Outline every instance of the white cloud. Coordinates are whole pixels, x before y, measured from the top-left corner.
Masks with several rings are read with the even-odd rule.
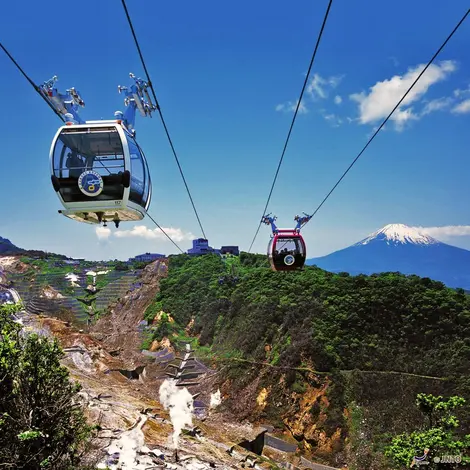
[[[138,237],[150,240],[154,240],[156,239],[166,241],[169,239],[161,232],[159,228],[151,229],[143,225],[138,225],[129,230],[117,230],[112,232],[110,228],[99,226],[94,229],[99,241],[108,241],[111,236],[122,238]],[[191,232],[185,232],[181,229],[171,227],[167,228],[163,227],[166,233],[176,242],[180,242],[186,240],[191,240],[195,238]]]
[[[298,99],[295,103],[291,101],[288,102],[284,104],[279,104],[275,107],[276,111],[290,112],[295,112],[299,100]],[[306,114],[308,111],[304,103],[304,101],[303,100],[300,104],[298,111],[299,114]]]
[[[340,76],[333,76],[325,78],[322,77],[318,74],[314,74],[307,86],[307,92],[313,100],[320,98],[325,100],[328,96],[330,90],[337,87],[344,77],[344,75]]]
[[[435,111],[447,109],[452,104],[453,100],[453,99],[449,97],[443,97],[441,98],[435,99],[428,102],[427,102],[425,106],[421,112],[421,116],[423,116]]]
[[[154,239],[167,240],[167,237],[161,232],[159,228],[151,229],[143,225],[135,226],[130,230],[118,230],[114,232],[114,236],[120,238],[133,237],[137,237],[146,239],[150,240]],[[164,231],[176,242],[180,242],[186,240],[191,240],[195,238],[193,234],[189,232],[183,232],[183,230],[179,228],[175,228],[171,227],[167,228],[163,227]]]
[[[413,109],[411,106],[410,108],[403,110],[399,108],[397,109],[391,119],[395,122],[395,129],[399,131],[403,130],[407,122],[419,119],[419,117],[413,113]]]
[[[411,68],[402,76],[396,75],[391,78],[377,83],[371,87],[369,93],[362,92],[350,95],[350,99],[358,103],[359,121],[362,124],[373,124],[380,120],[384,119],[391,111],[425,67],[422,63],[418,66]],[[395,126],[397,130],[401,130],[408,121],[415,119],[419,119],[420,115],[414,112],[410,104],[417,102],[424,96],[432,85],[445,79],[458,68],[455,61],[448,60],[442,61],[438,64],[431,64],[390,119],[395,122]]]
[[[435,111],[447,109],[452,106],[451,112],[457,114],[462,114],[470,112],[470,99],[464,100],[457,104],[456,103],[460,97],[461,99],[466,95],[470,94],[470,86],[467,90],[462,90],[458,89],[453,92],[454,97],[444,97],[427,102],[425,106],[421,112],[421,116],[428,114]]]
[[[317,101],[320,99],[324,99],[328,98],[330,91],[337,87],[343,78],[345,76],[333,76],[324,78],[318,74],[314,74],[312,78],[307,85],[306,90],[306,96],[310,98],[310,100]],[[299,100],[294,101],[289,101],[285,103],[278,104],[275,108],[276,111],[290,113],[295,112]],[[307,107],[305,99],[303,99],[299,106],[298,113],[301,114],[305,114],[309,111]],[[334,102],[339,105],[343,100],[339,95],[335,95]]]
[[[96,234],[98,238],[98,240],[108,240],[111,234],[111,230],[109,228],[100,226],[97,226],[95,229]]]
[[[470,113],[470,99],[468,99],[463,101],[457,105],[452,109],[452,112],[458,114]]]
[[[332,114],[325,114],[323,115],[324,119],[330,123],[335,127],[339,127],[343,122],[343,120],[334,114],[330,113]]]
[[[463,95],[465,95],[470,94],[470,85],[465,89],[455,89],[453,93],[456,98],[460,97]]]
[[[470,225],[459,225],[457,226],[452,226],[430,227],[415,227],[420,231],[433,237],[437,239],[446,239],[454,237],[465,236],[470,236]]]

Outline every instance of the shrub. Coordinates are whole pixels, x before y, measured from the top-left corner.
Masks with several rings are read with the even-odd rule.
[[[83,449],[91,434],[91,429],[86,423],[81,407],[77,401],[77,393],[80,389],[79,384],[70,382],[68,370],[59,363],[63,354],[57,342],[34,334],[24,334],[20,326],[11,319],[10,315],[15,310],[10,306],[0,306],[0,467],[24,470],[58,470],[79,468]]]

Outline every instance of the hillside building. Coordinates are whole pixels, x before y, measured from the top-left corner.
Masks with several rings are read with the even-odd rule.
[[[237,246],[222,246],[220,250],[220,253],[223,254],[233,254],[231,255],[239,256],[239,247]]]
[[[146,253],[144,254],[138,255],[133,258],[129,258],[128,262],[150,262],[154,261],[158,259],[165,258],[165,254],[151,253]]]
[[[202,255],[206,254],[215,253],[218,251],[208,245],[208,240],[203,238],[199,238],[192,241],[193,245],[193,247],[189,249],[188,249],[187,253],[191,255]]]
[[[239,254],[239,250],[238,246],[224,246],[220,249],[216,249],[210,246],[207,239],[199,238],[192,241],[193,247],[186,252],[190,255],[201,255],[208,254],[212,253],[221,255],[222,254],[232,254],[238,256]]]

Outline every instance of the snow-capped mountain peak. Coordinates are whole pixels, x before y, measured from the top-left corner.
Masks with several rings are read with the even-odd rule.
[[[394,244],[404,244],[427,245],[435,244],[441,242],[420,231],[419,229],[402,224],[388,224],[370,235],[355,245],[365,245],[375,240],[386,241],[387,244],[393,243]]]
[[[326,256],[308,259],[306,265],[315,265],[325,270],[338,273],[346,272],[352,275],[364,274],[369,275],[376,273],[399,272],[406,275],[415,275],[441,281],[449,287],[470,289],[470,251],[441,242],[428,235],[426,229],[418,227],[411,227],[401,224],[390,224],[376,231],[358,243],[334,252]]]

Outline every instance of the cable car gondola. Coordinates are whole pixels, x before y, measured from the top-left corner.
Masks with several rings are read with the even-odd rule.
[[[274,271],[293,271],[303,268],[306,258],[306,244],[300,232],[301,226],[309,220],[310,216],[306,215],[303,217],[296,216],[297,226],[293,229],[278,229],[275,223],[276,217],[271,217],[270,214],[263,217],[262,222],[272,227],[272,236],[269,243],[267,252],[269,261],[271,266]]]
[[[146,91],[148,84],[130,73],[135,82],[130,88],[118,87],[119,92],[126,91],[125,103],[127,107],[125,113],[117,111],[114,120],[89,121],[85,122],[78,116],[78,106],[85,106],[78,92],[72,88],[64,95],[60,94],[54,86],[57,76],[45,83],[41,88],[42,93],[60,114],[64,115],[66,122],[57,132],[52,143],[50,153],[51,182],[65,210],[58,211],[65,216],[78,221],[93,224],[104,224],[113,221],[118,228],[120,221],[138,221],[144,218],[150,204],[152,191],[149,170],[144,154],[135,139],[134,121],[137,108],[143,116],[148,116],[156,108],[152,103]]]

